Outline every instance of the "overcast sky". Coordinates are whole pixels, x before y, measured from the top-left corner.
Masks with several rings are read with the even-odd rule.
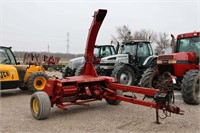
[[[127,25],[133,30],[150,29],[156,32],[165,32],[169,34],[173,33],[175,35],[186,32],[200,31],[200,0],[155,0],[151,1],[137,0],[127,0],[123,1],[111,0],[98,0],[78,1],[74,0],[69,1],[65,0],[1,0],[0,6],[1,8],[0,12],[1,18],[0,17],[1,31],[1,45],[8,46],[12,46],[14,51],[47,51],[48,45],[50,46],[50,52],[58,52],[67,53],[67,32],[69,32],[69,53],[84,53],[85,45],[88,33],[88,30],[92,21],[92,16],[95,10],[102,9],[107,9],[108,11],[107,15],[99,32],[96,44],[110,44],[111,39],[111,35],[116,36],[116,27]]]

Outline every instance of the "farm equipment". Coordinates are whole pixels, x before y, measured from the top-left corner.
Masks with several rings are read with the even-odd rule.
[[[64,77],[75,76],[75,75],[78,76],[81,74],[85,61],[84,57],[80,57],[76,58],[69,60],[68,65],[66,68],[65,66],[61,71],[63,79]],[[93,62],[96,66],[97,65],[100,63],[101,58],[112,55],[115,55],[116,53],[115,49],[113,45],[95,45],[94,50],[94,58]]]
[[[30,65],[20,65],[20,63],[15,61],[17,60],[16,59],[11,49],[11,47],[6,47],[0,46],[0,78],[1,90],[7,89],[11,89],[19,87],[22,90],[27,90],[38,91],[43,89],[48,79],[47,73],[46,75],[43,67],[42,66]]]
[[[64,65],[59,65],[59,62],[60,58],[58,57],[44,55],[42,56],[41,54],[25,53],[23,61],[24,64],[28,64],[32,63],[30,64],[42,65],[45,70],[49,70],[47,69],[51,68],[55,70],[61,70],[62,67],[64,67]]]
[[[87,102],[91,102],[93,101],[105,99],[108,104],[115,105],[119,104],[122,101],[154,108],[156,109],[156,122],[159,123],[159,109],[163,110],[166,117],[171,113],[182,114],[180,108],[174,105],[173,100],[173,91],[167,89],[164,91],[156,90],[158,89],[153,90],[149,88],[144,88],[140,87],[123,85],[117,83],[117,79],[113,77],[103,76],[98,76],[94,68],[93,62],[94,56],[94,47],[97,35],[103,21],[106,15],[107,11],[100,9],[94,13],[93,20],[90,28],[86,45],[85,56],[85,62],[83,70],[80,76],[67,77],[62,79],[54,78],[48,80],[46,85],[43,91],[39,92],[35,92],[32,96],[30,102],[31,112],[34,118],[39,120],[47,118],[50,112],[51,107],[55,105],[62,110],[65,110],[67,106],[76,105],[83,105],[88,106]],[[152,102],[137,99],[137,98],[134,94],[133,96],[123,95],[123,91],[138,93],[151,96],[154,96],[154,102],[150,101]],[[174,77],[169,77],[169,81],[170,83]]]
[[[196,105],[200,103],[200,88],[199,84],[200,76],[199,66],[200,48],[200,32],[190,32],[192,33],[187,33],[181,34],[177,36],[177,40],[175,43],[175,39],[173,35],[172,36],[172,48],[173,54],[160,55],[157,60],[157,67],[148,69],[145,71],[140,82],[140,85],[144,87],[152,87],[157,89],[162,88],[161,86],[165,85],[164,81],[165,79],[165,74],[167,73],[171,75],[177,76],[176,85],[171,86],[178,89],[181,90],[183,100],[188,104],[192,104]]]
[[[100,70],[101,75],[111,76],[117,78],[119,82],[119,83],[129,85],[137,85],[141,77],[141,76],[146,69],[150,67],[154,67],[156,64],[156,60],[157,56],[153,55],[153,51],[149,41],[143,40],[131,40],[133,41],[128,41],[123,43],[120,47],[118,53],[118,54],[106,57],[101,59],[100,66]]]

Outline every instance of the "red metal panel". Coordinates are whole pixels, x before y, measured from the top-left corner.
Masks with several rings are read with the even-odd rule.
[[[186,33],[178,35],[177,38],[178,39],[183,38],[187,38],[191,37],[200,36],[200,32],[189,32],[191,33]]]
[[[107,10],[101,10],[103,9],[99,10],[95,12],[93,17],[94,17],[93,21],[89,30],[86,46],[85,53],[85,55],[84,55],[86,63],[85,62],[84,68],[82,72],[82,75],[90,75],[97,76],[97,75],[92,62],[94,58],[94,48],[96,40],[97,35],[103,21],[107,13]]]
[[[132,92],[142,94],[149,96],[153,96],[158,92],[160,91],[157,89],[155,89],[151,88],[153,89],[141,87],[135,86],[130,86],[114,83],[109,83],[109,85],[110,89],[119,90],[125,91],[128,92]]]
[[[62,87],[63,93],[62,95],[65,96],[73,96],[77,94],[77,90],[76,86],[64,86]]]

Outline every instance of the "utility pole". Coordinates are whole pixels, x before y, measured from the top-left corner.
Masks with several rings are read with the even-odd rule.
[[[69,52],[69,32],[67,32],[67,55]]]
[[[48,58],[49,56],[49,44],[48,46]]]

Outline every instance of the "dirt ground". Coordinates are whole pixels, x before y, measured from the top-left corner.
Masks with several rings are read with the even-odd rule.
[[[34,119],[31,114],[30,107],[30,99],[32,92],[28,91],[22,91],[19,89],[15,89],[11,90],[4,90],[0,91],[1,96],[0,101],[0,133],[56,133],[54,132],[63,133],[67,132],[72,133],[126,133],[132,132],[131,133],[172,133],[200,133],[200,105],[194,106],[185,104],[182,100],[180,92],[175,92],[176,100],[176,105],[185,111],[184,115],[179,115],[171,114],[171,117],[161,120],[161,124],[155,124],[155,109],[149,107],[145,107],[128,103],[122,102],[118,106],[113,106],[108,104],[104,101],[98,101],[90,103],[90,107],[84,106],[73,106],[69,107],[66,111],[62,111],[55,107],[51,109],[50,115],[48,119],[39,121]],[[50,75],[56,75],[60,77],[60,72],[51,72]]]

